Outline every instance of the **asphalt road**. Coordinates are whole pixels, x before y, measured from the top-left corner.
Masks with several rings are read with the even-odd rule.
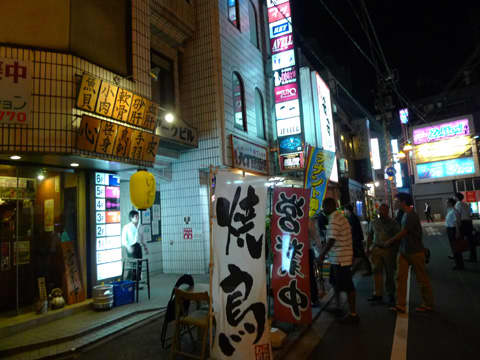
[[[424,225],[425,245],[431,249],[431,261],[427,267],[432,281],[436,305],[435,312],[428,314],[415,313],[414,308],[421,304],[420,292],[413,275],[410,287],[410,311],[408,317],[408,333],[395,332],[397,315],[389,311],[387,305],[372,305],[365,300],[371,295],[373,286],[371,277],[360,278],[357,287],[357,305],[361,320],[358,325],[344,325],[333,322],[309,359],[367,359],[372,360],[399,359],[417,360],[436,359],[464,359],[480,357],[480,264],[466,263],[466,271],[452,271],[453,261],[448,259],[450,252],[446,235],[442,224]],[[399,339],[407,341],[404,351],[391,351],[395,336]],[[464,257],[467,258],[468,254],[464,252]]]

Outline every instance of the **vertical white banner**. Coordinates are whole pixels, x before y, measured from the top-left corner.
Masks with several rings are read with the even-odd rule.
[[[272,360],[269,328],[267,318],[265,242],[265,238],[266,178],[254,176],[243,176],[225,172],[219,172],[216,177],[215,186],[215,202],[214,207],[216,216],[213,222],[213,256],[212,297],[216,328],[213,350],[213,359],[237,359]]]

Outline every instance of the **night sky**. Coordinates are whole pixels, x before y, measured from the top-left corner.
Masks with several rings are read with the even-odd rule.
[[[440,92],[472,53],[480,37],[480,2],[459,0],[434,1],[428,0],[364,0],[389,64],[390,68],[398,70],[400,88],[409,99],[414,100]],[[301,37],[310,44],[317,44],[316,53],[348,87],[350,77],[352,93],[373,112],[373,92],[376,82],[375,71],[325,9],[321,0],[296,0],[295,20]],[[354,12],[361,14],[360,0],[322,0],[366,53],[371,56],[368,40]],[[379,67],[384,71],[385,67],[380,62]],[[346,77],[341,74],[351,74]]]

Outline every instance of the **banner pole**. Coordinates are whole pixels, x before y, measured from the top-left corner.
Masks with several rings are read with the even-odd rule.
[[[213,184],[213,177],[216,176],[218,168],[210,165],[209,178],[209,192],[208,190],[209,198],[209,235],[210,249],[209,272],[209,337],[210,359],[212,354],[213,346],[213,305],[212,294],[213,296],[212,287],[212,279],[214,262],[213,261],[213,221],[214,217],[213,210],[213,204],[212,197],[214,193]]]

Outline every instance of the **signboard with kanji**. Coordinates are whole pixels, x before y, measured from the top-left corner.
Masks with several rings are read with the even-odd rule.
[[[33,84],[32,77],[33,67],[31,62],[22,60],[4,58],[0,58],[0,125],[25,125],[31,123],[32,113],[32,92]]]
[[[83,115],[79,131],[77,137],[77,148],[80,150],[88,151],[106,155],[112,155],[138,161],[154,162],[159,143],[159,137],[150,133],[141,130],[137,130],[86,115]]]

